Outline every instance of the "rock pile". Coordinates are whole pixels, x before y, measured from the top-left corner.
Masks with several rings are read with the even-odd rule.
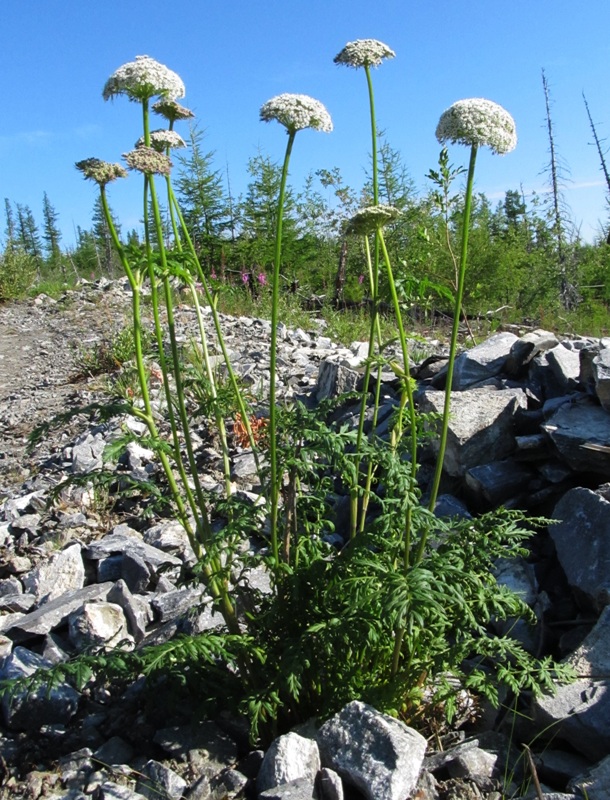
[[[521,336],[505,330],[459,356],[454,375],[444,489],[436,510],[440,515],[473,514],[505,504],[560,520],[535,540],[532,560],[497,566],[501,580],[520,591],[539,619],[535,630],[516,630],[528,650],[566,658],[578,672],[579,680],[532,704],[513,741],[487,717],[476,736],[459,741],[445,752],[425,756],[426,740],[406,726],[360,704],[352,704],[318,730],[299,731],[280,738],[267,753],[251,751],[234,720],[152,726],[141,710],[141,686],[134,684],[116,705],[107,698],[79,695],[69,684],[3,699],[0,762],[5,765],[2,786],[6,797],[96,799],[264,797],[268,798],[354,797],[438,800],[448,797],[499,798],[512,779],[514,797],[528,772],[525,755],[514,752],[514,741],[542,742],[544,752],[534,756],[544,798],[606,798],[610,781],[610,615],[610,340],[565,338],[538,329]],[[13,438],[5,452],[5,488],[0,517],[0,678],[23,676],[86,649],[126,642],[136,645],[167,641],[180,632],[194,633],[219,624],[200,588],[183,586],[181,578],[195,558],[182,528],[173,521],[145,518],[146,499],[134,495],[122,508],[124,520],[110,519],[85,478],[103,468],[103,451],[131,421],[120,417],[96,426],[79,417],[70,428],[48,436],[28,463]],[[312,403],[362,385],[364,345],[340,348],[321,332],[282,329],[278,362],[281,369],[279,395]],[[228,345],[238,373],[264,405],[269,379],[268,349],[270,325],[261,319],[223,318]],[[443,398],[445,358],[439,343],[412,343],[418,405],[422,411],[439,411]],[[45,387],[25,370],[25,385],[0,386],[0,422],[24,435],[28,414]],[[46,379],[58,411],[74,393],[66,345],[59,336],[58,358]],[[155,454],[133,443],[115,468],[117,478],[148,478],[156,474]],[[62,327],[57,304],[45,300],[23,309],[24,323],[13,308],[5,310],[12,326],[55,321],[48,349]],[[96,308],[102,297],[115,311],[128,305],[124,287],[117,283],[81,289],[82,301]],[[194,430],[208,489],[221,483],[220,458],[202,431]],[[237,489],[255,497],[256,483],[251,455],[236,446],[232,464]],[[398,396],[395,376],[386,374],[376,435],[384,437]],[[177,313],[178,335],[187,344],[195,325],[194,313],[186,306]],[[420,477],[424,493],[435,451],[422,449]],[[52,493],[65,476],[82,476],[82,485],[65,487],[51,504]],[[345,422],[356,421],[358,408],[347,404],[340,411]],[[81,388],[88,400],[96,391],[89,385]],[[264,588],[265,574],[251,578]]]

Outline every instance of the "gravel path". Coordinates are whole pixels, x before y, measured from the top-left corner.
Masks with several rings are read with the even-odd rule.
[[[34,428],[61,412],[92,401],[101,384],[99,380],[77,377],[78,349],[87,348],[111,336],[113,331],[125,325],[129,311],[129,295],[113,283],[108,290],[90,286],[75,292],[68,292],[57,302],[43,295],[33,300],[0,306],[0,499],[21,484],[39,464],[43,463],[56,448],[60,435],[63,441],[70,432],[70,426],[63,426],[61,434],[47,436],[30,456],[26,456],[26,443]],[[79,423],[75,420],[73,429],[78,431]]]

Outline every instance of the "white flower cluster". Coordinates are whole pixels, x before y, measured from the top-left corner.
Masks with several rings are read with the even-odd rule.
[[[118,68],[107,81],[103,90],[103,98],[106,100],[119,94],[125,94],[131,100],[141,102],[155,96],[166,98],[173,100],[185,95],[185,86],[180,77],[166,66],[147,56],[136,56],[136,60],[125,64]]]
[[[363,39],[348,42],[338,55],[334,59],[334,63],[349,66],[354,68],[371,66],[376,67],[380,65],[384,59],[394,58],[396,54],[392,49],[382,42],[374,39]]]
[[[84,178],[95,182],[104,187],[106,184],[119,178],[127,177],[127,172],[120,164],[106,162],[96,158],[88,158],[75,163],[76,168],[83,173]]]
[[[152,104],[152,110],[156,113],[164,117],[171,122],[181,119],[181,120],[192,118],[195,116],[191,110],[181,105],[174,100],[168,99],[162,99]]]
[[[346,229],[348,233],[367,235],[397,219],[401,213],[399,209],[393,206],[382,204],[374,206],[365,207],[354,214],[349,221]]]
[[[460,100],[451,106],[441,115],[436,131],[436,136],[439,142],[443,143],[447,141],[469,145],[488,146],[495,154],[505,154],[513,150],[517,143],[516,125],[513,118],[503,107],[491,101],[480,98]]]
[[[150,146],[160,152],[164,152],[168,148],[182,148],[186,147],[186,143],[176,131],[164,129],[161,129],[150,132]],[[137,148],[144,146],[144,137],[140,137],[134,146]]]
[[[325,132],[331,132],[333,128],[332,120],[324,105],[320,102],[306,95],[285,93],[272,98],[263,105],[260,110],[260,121],[267,121],[276,120],[287,128],[290,133],[307,128],[311,128]]]
[[[150,175],[156,174],[169,176],[173,165],[168,156],[150,147],[142,146],[122,155],[130,169],[139,171],[145,174]]]

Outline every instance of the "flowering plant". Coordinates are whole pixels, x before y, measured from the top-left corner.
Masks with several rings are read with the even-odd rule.
[[[142,145],[123,155],[128,167],[133,170],[139,171],[147,175],[159,174],[160,175],[169,175],[173,166],[171,161],[168,156],[152,147],[147,147]]]
[[[331,132],[333,128],[331,116],[322,103],[306,95],[284,93],[272,98],[263,105],[260,110],[260,121],[267,121],[275,120],[286,127],[289,133],[307,128],[311,128],[325,132]]]
[[[162,99],[152,104],[152,110],[159,115],[165,117],[171,124],[177,120],[183,120],[193,118],[195,115],[191,110],[183,106],[174,100],[168,99]]]
[[[148,56],[136,56],[135,61],[124,64],[115,71],[107,81],[103,89],[103,98],[107,100],[122,93],[135,102],[146,101],[152,97],[159,96],[165,99],[174,100],[185,95],[185,87],[183,81],[175,72]]]
[[[477,98],[458,101],[451,106],[441,115],[436,131],[436,138],[442,143],[449,141],[453,143],[460,143],[468,145],[489,146],[495,154],[505,154],[511,151],[516,147],[517,141],[515,122],[511,115],[501,106],[489,100]]]
[[[334,62],[339,65],[344,65],[355,68],[372,66],[376,67],[380,65],[384,59],[390,59],[395,57],[395,52],[381,41],[373,39],[361,39],[346,43],[345,46],[334,59]]]
[[[106,162],[96,158],[87,158],[76,163],[76,168],[83,173],[84,178],[95,182],[100,186],[104,186],[108,183],[122,177],[127,177],[127,172],[120,164]]]
[[[186,144],[184,140],[176,131],[164,129],[150,131],[150,147],[160,152],[164,152],[169,148],[185,148]],[[137,141],[135,145],[136,149],[145,146],[145,139],[142,135]]]

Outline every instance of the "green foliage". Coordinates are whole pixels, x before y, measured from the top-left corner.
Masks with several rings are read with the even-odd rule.
[[[122,242],[102,182],[92,231],[83,233],[72,259],[80,270],[94,255],[103,271],[120,262],[132,291],[133,323],[79,356],[79,373],[89,375],[122,370],[114,389],[129,402],[107,404],[99,413],[130,413],[146,426],[138,438],[127,431],[106,449],[104,470],[82,477],[104,494],[139,494],[148,508],[175,515],[187,534],[197,562],[184,579],[202,584],[225,627],[141,650],[87,653],[24,682],[71,680],[77,687],[145,675],[149,690],[177,693],[191,709],[220,704],[248,715],[253,739],[264,741],[312,716],[324,718],[356,698],[425,728],[426,715],[441,712],[450,723],[457,710],[457,691],[471,691],[497,703],[499,686],[514,692],[549,690],[567,671],[527,653],[514,639],[494,633],[496,621],[534,617],[517,595],[495,581],[496,560],[524,557],[533,528],[544,523],[504,509],[475,519],[437,519],[432,512],[439,487],[449,415],[448,397],[440,422],[440,451],[427,508],[422,502],[416,457],[426,428],[439,420],[417,413],[403,313],[418,308],[427,322],[438,308],[453,313],[448,385],[456,350],[467,266],[467,309],[482,313],[495,301],[524,310],[557,297],[553,228],[513,190],[495,211],[484,196],[472,199],[476,147],[472,150],[464,198],[453,187],[463,171],[442,149],[427,197],[418,198],[398,152],[384,139],[379,149],[373,124],[373,178],[359,200],[381,199],[402,211],[397,220],[362,237],[347,236],[344,222],[356,209],[358,194],[344,185],[337,169],[310,174],[300,195],[285,187],[296,129],[289,128],[283,167],[261,152],[249,161],[247,195],[234,205],[201,145],[202,133],[191,129],[191,155],[182,159],[177,198],[170,181],[144,176],[145,241]],[[334,303],[370,300],[361,331],[343,329],[342,340],[365,339],[370,344],[362,392],[314,408],[276,402],[278,334],[281,282],[312,291],[333,292]],[[251,302],[258,293],[257,309],[268,309],[271,318],[270,389],[263,414],[234,373],[218,313],[220,301]],[[260,482],[260,502],[253,503],[233,490],[227,422],[232,419],[252,449]],[[152,450],[161,469],[153,481],[138,482],[108,467],[134,439]],[[221,454],[224,492],[209,492],[200,473],[201,432],[208,430]],[[197,340],[184,347],[175,330],[175,280],[187,289],[199,324]],[[375,435],[383,369],[389,366],[398,378],[397,407],[384,440]],[[28,210],[17,205],[17,221],[7,205],[7,228],[36,262],[40,245]],[[606,288],[605,255],[585,253],[575,244],[561,253]],[[212,359],[197,288],[202,288],[222,361],[222,373]],[[151,401],[148,352],[155,349],[162,404]],[[154,347],[143,331],[141,305],[144,288],[149,298]],[[45,201],[46,245],[53,250],[55,216]],[[271,584],[269,593],[253,588],[252,570],[263,569]],[[387,364],[387,341],[398,341],[401,358]],[[143,102],[144,142],[148,142],[148,102]],[[385,321],[378,312],[385,299],[394,315]],[[256,275],[270,276],[271,291],[251,279]],[[226,288],[232,273],[243,285]],[[527,303],[535,271],[537,292]],[[345,408],[351,401],[358,410],[353,417]],[[23,682],[4,687],[14,692]]]
[[[96,343],[89,347],[80,349],[75,360],[76,377],[90,377],[103,374],[117,372],[128,362],[135,358],[135,347],[133,327],[127,326],[115,332],[109,339]],[[145,350],[151,352],[152,342],[151,336],[148,332],[145,336]]]
[[[0,257],[0,302],[21,298],[25,295],[35,279],[37,266],[35,259],[20,248],[16,247],[7,249]]]

